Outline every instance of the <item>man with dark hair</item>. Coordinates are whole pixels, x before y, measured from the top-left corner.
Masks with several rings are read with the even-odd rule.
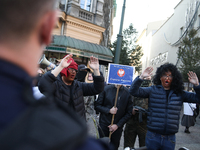
[[[153,86],[149,87],[140,87],[140,86],[144,79],[149,77],[152,75],[153,67],[147,67],[140,76],[137,77],[133,82],[129,90],[130,94],[137,97],[148,98],[148,109],[147,124],[146,145],[148,150],[174,150],[175,146],[175,135],[178,131],[179,125],[180,111],[182,107],[183,102],[189,102],[200,103],[200,87],[198,79],[195,73],[189,71],[188,76],[189,82],[194,85],[194,89],[196,93],[186,92],[188,91],[183,91],[184,88],[181,74],[178,70],[176,66],[170,63],[166,63],[157,68],[157,70],[153,80]]]
[[[107,148],[107,145],[102,144],[94,139],[88,140],[86,124],[72,111],[66,107],[58,104],[52,97],[51,93],[52,89],[48,84],[45,86],[49,87],[48,93],[45,98],[37,101],[33,96],[33,79],[37,74],[38,66],[38,62],[43,52],[44,46],[49,44],[51,40],[51,33],[57,20],[55,7],[56,1],[54,0],[0,0],[0,80],[0,131],[0,145],[1,149],[29,150],[57,149],[70,150],[81,150],[96,149],[101,150]],[[65,62],[70,59],[71,55],[65,58]]]

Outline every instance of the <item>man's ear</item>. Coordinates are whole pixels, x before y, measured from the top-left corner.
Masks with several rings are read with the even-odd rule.
[[[51,41],[51,39],[52,31],[55,26],[55,24],[57,20],[57,11],[52,11],[50,12],[49,12],[45,15],[44,16],[41,20],[40,28],[39,32],[40,30],[39,37],[40,35],[40,40],[41,44],[43,44],[48,45]]]

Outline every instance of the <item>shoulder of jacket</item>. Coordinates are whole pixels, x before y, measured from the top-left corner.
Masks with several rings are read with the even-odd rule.
[[[106,90],[116,87],[114,85],[110,84],[108,86],[107,84],[104,88],[104,90]]]
[[[165,90],[164,89],[162,85],[152,85],[154,86],[150,86],[152,90],[161,89]]]
[[[123,86],[124,87],[124,91],[125,89],[128,93],[129,89],[127,87]]]
[[[86,82],[81,82],[77,80],[74,80],[73,82],[73,86],[76,87],[81,87],[83,83],[84,84]]]

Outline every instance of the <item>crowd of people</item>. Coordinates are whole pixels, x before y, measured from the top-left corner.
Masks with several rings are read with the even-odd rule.
[[[68,54],[61,59],[51,68],[46,73],[43,69],[39,68],[38,61],[42,55],[44,46],[50,44],[52,31],[57,20],[57,11],[55,8],[56,0],[0,0],[0,87],[1,91],[0,112],[0,145],[1,149],[24,150],[31,149],[36,150],[52,149],[75,150],[118,150],[120,143],[120,139],[124,129],[124,148],[129,147],[134,148],[137,135],[139,138],[139,147],[146,146],[148,150],[174,150],[176,139],[175,135],[178,131],[179,125],[180,112],[184,102],[184,113],[181,124],[186,127],[185,133],[189,133],[189,127],[194,125],[197,116],[194,111],[195,105],[200,103],[200,88],[199,81],[196,74],[191,71],[188,74],[188,80],[193,86],[194,92],[189,92],[184,90],[183,82],[181,74],[175,65],[169,63],[163,64],[158,67],[153,77],[153,67],[148,67],[142,72],[140,76],[136,77],[129,88],[123,85],[107,85],[103,75],[99,69],[99,62],[98,58],[91,56],[87,64],[82,64],[78,65],[74,60],[72,54]],[[95,114],[99,114],[99,120],[95,122],[98,129],[99,139],[88,135],[88,127],[87,122]]]

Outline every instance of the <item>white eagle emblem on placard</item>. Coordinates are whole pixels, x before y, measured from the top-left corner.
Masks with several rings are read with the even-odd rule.
[[[117,72],[117,73],[119,77],[123,77],[125,75],[125,71],[123,69],[119,69]]]

